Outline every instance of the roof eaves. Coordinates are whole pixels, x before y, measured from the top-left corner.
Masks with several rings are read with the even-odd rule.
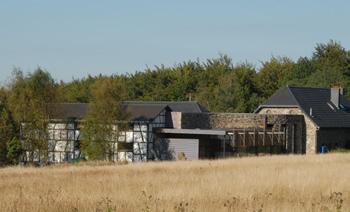
[[[254,113],[258,113],[262,108],[298,108],[301,106],[297,105],[259,105],[258,107],[254,112]]]

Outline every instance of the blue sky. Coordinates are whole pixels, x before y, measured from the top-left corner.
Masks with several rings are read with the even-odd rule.
[[[346,48],[350,48],[350,29],[349,25],[350,15],[350,1],[300,0],[287,1],[267,0],[224,1],[188,0],[140,0],[136,1],[98,0],[1,0],[0,8],[0,82],[5,82],[9,78],[14,67],[19,67],[26,72],[33,71],[38,65],[48,70],[56,80],[69,81],[73,78],[81,78],[87,75],[129,73],[162,64],[171,66],[182,61],[217,57],[221,53],[229,55],[235,63],[247,61],[259,66],[260,62],[272,56],[288,56],[295,59],[301,56],[310,56],[316,43],[325,42],[331,39],[338,41]]]

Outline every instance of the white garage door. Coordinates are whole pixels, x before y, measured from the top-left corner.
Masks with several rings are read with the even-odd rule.
[[[179,159],[179,157],[186,156],[184,157],[188,160],[196,160],[198,159],[199,151],[199,144],[198,139],[169,139],[169,149],[172,153],[174,158]]]

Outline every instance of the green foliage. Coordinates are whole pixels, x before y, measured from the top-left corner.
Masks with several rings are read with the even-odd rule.
[[[7,104],[8,98],[8,92],[4,89],[0,89],[0,165],[8,162],[7,159],[7,151],[8,153],[7,142],[10,141],[15,135],[16,137],[16,128]]]
[[[91,99],[90,86],[95,82],[95,78],[94,78],[89,75],[87,78],[84,78],[80,80],[76,80],[76,79],[71,82],[68,83],[60,82],[60,85],[58,87],[58,96],[60,101],[63,102],[79,102],[86,103],[90,101]]]
[[[94,160],[104,160],[107,158],[105,157],[106,153],[105,151],[106,149],[104,140],[93,139],[92,135],[93,131],[91,130],[93,126],[92,125],[88,125],[85,127],[84,134],[84,139],[82,142],[82,152],[83,156],[85,159]],[[89,132],[90,130],[91,134],[87,133],[88,130]]]
[[[95,82],[104,78],[109,78],[114,81],[118,81],[126,91],[128,100],[180,101],[195,100],[211,111],[224,112],[252,112],[261,103],[278,89],[283,86],[289,85],[296,86],[329,87],[335,85],[340,85],[346,88],[350,88],[350,53],[339,43],[332,40],[323,44],[317,44],[311,57],[300,57],[296,62],[287,57],[273,57],[266,61],[262,62],[262,66],[258,69],[248,63],[242,64],[234,64],[231,58],[226,55],[221,55],[217,58],[209,59],[203,62],[197,61],[188,61],[169,67],[162,65],[132,74],[107,76],[87,77],[80,80],[76,79],[68,83],[61,82],[58,86],[58,92],[59,100],[65,102],[92,102],[94,98],[90,88]]]
[[[349,56],[350,56],[349,52],[345,50],[345,48],[341,46],[341,44],[332,40],[331,39],[328,43],[322,44],[317,44],[317,45],[313,54],[313,58],[312,59],[316,62],[316,66],[318,70],[324,70],[331,69],[339,71],[343,74],[349,75],[350,73],[350,65]]]
[[[234,111],[237,112],[253,112],[257,107],[259,103],[263,99],[260,99],[256,83],[257,74],[255,70],[251,65],[247,64],[243,64],[238,66],[237,66],[234,71],[233,82],[234,87],[234,91],[233,95],[235,98],[236,103],[237,101],[236,107]]]
[[[349,52],[344,49],[340,44],[331,40],[325,44],[319,44],[317,45],[313,54],[312,60],[317,71],[310,76],[308,83],[309,85],[323,87],[329,87],[335,85],[340,85],[344,87],[347,87],[349,83],[350,69],[350,57]]]
[[[350,153],[350,149],[344,148],[334,148],[336,149],[331,149],[330,152],[333,153]]]
[[[122,125],[116,126],[116,121],[121,120],[127,120],[127,113],[124,109],[121,101],[125,99],[127,94],[124,86],[120,81],[109,78],[100,78],[90,87],[92,99],[89,106],[89,110],[85,118],[82,131],[83,136],[82,143],[82,152],[90,159],[100,160],[105,159],[112,159],[109,157],[113,156],[114,147],[116,139],[119,137],[118,133]]]
[[[262,95],[262,97],[267,98],[270,96],[279,88],[287,85],[287,81],[290,75],[293,73],[294,63],[292,60],[286,57],[273,57],[268,61],[263,63],[261,68],[258,74],[257,83],[257,85]]]
[[[185,101],[192,100],[197,101],[209,110],[215,112],[252,112],[278,89],[285,85],[316,87],[327,87],[339,85],[350,91],[350,52],[337,42],[331,40],[326,43],[316,45],[311,57],[301,57],[295,61],[287,57],[273,57],[263,62],[259,69],[248,63],[234,64],[231,58],[226,55],[204,61],[188,61],[169,67],[162,65],[132,74],[105,76],[100,75],[96,77],[89,76],[66,83],[64,82],[56,83],[47,71],[39,68],[32,73],[25,74],[19,69],[14,70],[13,79],[8,87],[0,89],[0,161],[5,161],[8,149],[7,142],[18,135],[20,123],[26,123],[25,128],[31,133],[22,138],[24,146],[33,149],[47,148],[47,138],[46,126],[51,114],[55,110],[50,103],[59,102],[86,102],[91,103],[83,128],[84,133],[82,147],[84,152],[89,158],[106,159],[111,153],[111,143],[107,142],[111,137],[116,136],[117,130],[111,127],[116,120],[127,119],[128,115],[121,106],[121,100]],[[350,92],[346,92],[349,98]]]
[[[309,78],[312,74],[316,72],[316,69],[315,62],[306,57],[300,57],[294,66],[292,71],[288,78],[288,84],[294,86],[303,86],[308,84]]]
[[[22,134],[21,140],[23,141],[23,146],[27,151],[31,152],[31,159],[33,159],[33,152],[36,150],[47,150],[48,146],[47,141],[48,134],[47,133],[47,125],[52,114],[55,110],[53,103],[57,102],[56,89],[56,85],[50,74],[40,68],[31,73],[24,75],[22,71],[16,69],[13,74],[14,77],[10,86],[11,91],[9,97],[8,104],[17,126],[20,126]]]
[[[52,103],[56,101],[56,86],[54,81],[51,76],[48,72],[39,68],[33,72],[23,76],[23,72],[17,69],[13,73],[14,77],[10,86],[11,90],[9,98],[9,104],[12,112],[16,121],[21,122],[26,122],[31,121],[36,119],[37,125],[44,124],[39,122],[49,118],[50,112],[50,107],[47,103]]]
[[[19,139],[15,138],[14,138],[8,142],[7,145],[7,158],[8,162],[12,164],[16,164],[20,161],[20,157],[23,151],[22,144]]]

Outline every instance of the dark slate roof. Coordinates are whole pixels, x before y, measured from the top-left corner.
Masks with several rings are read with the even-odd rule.
[[[84,103],[60,103],[56,104],[50,104],[51,114],[51,118],[54,119],[68,119],[72,118],[81,119],[84,117],[88,110],[88,104]]]
[[[196,102],[195,101],[181,102],[159,101],[124,101],[122,105],[126,106],[126,110],[129,116],[130,120],[138,121],[142,121],[151,120],[164,110],[167,110],[177,112],[183,112],[196,113],[207,112],[207,110]],[[54,111],[52,118],[57,119],[66,119],[73,118],[82,119],[85,115],[88,109],[88,103],[61,103],[55,105],[52,110]]]
[[[291,89],[290,87],[286,87],[288,88],[278,90],[278,91],[271,96],[266,102],[264,105],[276,105],[293,106],[297,106],[299,105],[296,99],[291,91]]]
[[[201,106],[198,102],[194,101],[125,101],[123,102],[129,106],[141,105],[142,107],[153,106],[167,106],[172,110],[170,111],[179,112],[198,113],[204,112],[208,112],[205,108]]]
[[[124,103],[125,107],[126,105],[126,110],[128,114],[128,118],[133,121],[146,121],[151,120],[154,118],[164,110],[169,110],[167,106],[168,105],[164,105],[158,104],[160,105],[152,104],[132,104]]]
[[[350,107],[350,102],[342,94],[340,97],[340,104],[344,107],[339,109],[338,109],[331,103],[330,98],[331,88],[317,88],[295,87],[286,87],[279,90],[273,95],[263,104],[259,106],[258,111],[262,108],[271,107],[298,107],[303,110],[305,114],[311,118],[316,125],[322,128],[350,128],[350,115],[349,111]],[[310,115],[310,110],[312,107],[312,115]]]

